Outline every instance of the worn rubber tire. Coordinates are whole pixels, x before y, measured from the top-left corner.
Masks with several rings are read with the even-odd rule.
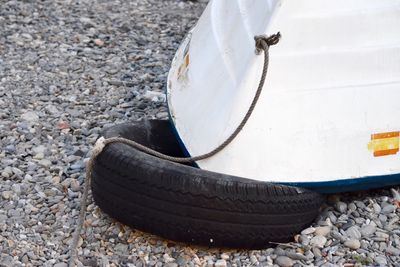
[[[173,240],[203,245],[240,248],[259,248],[271,246],[269,242],[287,242],[292,240],[295,235],[314,220],[323,201],[323,197],[318,193],[299,188],[284,186],[221,174],[163,160],[146,154],[123,144],[108,145],[96,160],[91,184],[94,200],[101,209],[112,217],[129,226]],[[106,137],[119,136],[131,139],[170,155],[183,156],[168,121],[144,121],[140,124],[122,124],[108,129],[102,134]]]

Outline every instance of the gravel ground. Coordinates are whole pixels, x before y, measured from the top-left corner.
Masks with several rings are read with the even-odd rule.
[[[152,0],[132,1],[79,0],[8,1],[0,0],[0,172],[0,266],[65,266],[68,259],[68,246],[76,223],[85,163],[90,156],[90,150],[103,127],[119,122],[149,118],[167,118],[163,92],[170,63],[179,43],[201,13],[206,1]],[[281,266],[394,265],[400,261],[400,232],[398,212],[400,197],[395,189],[373,191],[331,196],[315,224],[295,237],[296,242],[279,245],[275,248],[252,251],[211,249],[179,244],[131,229],[114,221],[104,214],[90,200],[79,257],[82,266],[267,266],[274,265]]]

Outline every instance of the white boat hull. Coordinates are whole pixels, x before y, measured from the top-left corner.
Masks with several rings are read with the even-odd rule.
[[[168,80],[167,96],[171,118],[188,153],[193,156],[208,152],[216,147],[230,135],[241,121],[252,100],[260,78],[263,57],[254,54],[254,35],[282,32],[280,43],[270,48],[270,65],[262,94],[252,116],[242,131],[230,145],[213,157],[197,162],[199,168],[263,181],[293,184],[309,187],[335,187],[334,191],[347,184],[368,183],[370,188],[378,185],[400,183],[400,0],[340,0],[336,1],[320,0],[278,1],[268,0],[215,0],[210,2],[197,24],[181,45],[173,61]]]

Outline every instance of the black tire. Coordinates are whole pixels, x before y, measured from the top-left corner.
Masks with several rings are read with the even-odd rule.
[[[92,191],[95,202],[101,209],[112,217],[125,224],[146,232],[152,233],[168,239],[203,245],[242,248],[258,248],[270,246],[269,242],[287,242],[292,240],[294,235],[310,224],[318,214],[323,198],[320,194],[300,188],[284,186],[211,172],[192,167],[163,160],[146,154],[123,144],[111,144],[105,148],[96,160],[92,180]],[[161,152],[176,156],[183,156],[169,122],[155,120],[134,124],[121,124],[104,131],[104,137],[120,136],[134,140]]]

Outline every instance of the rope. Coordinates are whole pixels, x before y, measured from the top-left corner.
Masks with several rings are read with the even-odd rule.
[[[134,141],[120,137],[113,137],[105,139],[104,137],[100,137],[96,142],[93,150],[92,155],[87,164],[85,176],[85,181],[83,194],[81,200],[80,212],[78,219],[78,224],[73,236],[72,242],[70,248],[70,252],[69,267],[73,267],[77,253],[79,238],[84,222],[88,196],[90,179],[92,176],[94,165],[96,159],[107,145],[114,143],[122,143],[128,145],[144,152],[162,159],[179,163],[193,162],[211,157],[221,151],[233,141],[246,124],[252,113],[256,105],[263,88],[268,70],[269,60],[269,47],[278,43],[281,36],[279,32],[270,36],[261,35],[254,37],[255,41],[256,53],[259,54],[264,50],[264,61],[262,73],[257,90],[249,108],[243,119],[232,134],[222,143],[217,147],[209,152],[198,156],[188,157],[173,157],[159,152]]]

